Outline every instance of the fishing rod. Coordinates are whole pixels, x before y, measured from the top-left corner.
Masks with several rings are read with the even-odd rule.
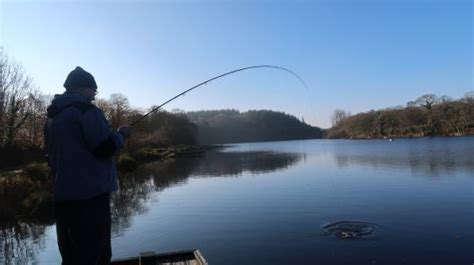
[[[303,85],[308,91],[308,86],[307,88],[306,84],[302,78],[297,74],[291,70],[288,69],[283,67],[271,65],[253,65],[255,66],[250,66],[233,70],[209,79],[194,86],[182,92],[166,101],[160,105],[156,107],[133,122],[130,126],[134,126],[135,125],[139,122],[165,105],[170,102],[181,96],[184,96],[186,93],[199,87],[210,82],[228,75],[234,74],[234,73],[246,70],[254,69],[259,68],[270,68],[282,70],[287,72],[291,74],[297,78]]]

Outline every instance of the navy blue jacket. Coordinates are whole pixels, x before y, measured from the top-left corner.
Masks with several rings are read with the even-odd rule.
[[[110,128],[102,111],[91,103],[82,95],[65,92],[64,94],[56,95],[48,109],[48,120],[45,125],[44,135],[47,158],[54,179],[54,201],[87,199],[103,193],[109,193],[117,190],[117,171],[113,155],[122,147],[124,140],[123,136]]]

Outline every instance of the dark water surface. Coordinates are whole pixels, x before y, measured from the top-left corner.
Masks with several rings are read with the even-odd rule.
[[[113,199],[113,254],[115,259],[134,256],[143,251],[165,252],[186,249],[199,248],[210,264],[447,264],[472,264],[474,260],[474,137],[397,139],[393,142],[382,140],[317,140],[238,144],[219,151],[210,152],[203,158],[183,160],[173,164],[150,164],[127,176],[121,176],[121,191]],[[56,245],[54,226],[26,224],[20,224],[16,227],[2,231],[2,260],[13,264],[25,262],[44,264],[58,264],[60,260]],[[368,237],[346,240],[324,233],[322,226],[335,221],[359,221],[376,225],[376,231]]]

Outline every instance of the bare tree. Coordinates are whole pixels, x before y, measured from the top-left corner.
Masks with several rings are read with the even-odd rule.
[[[46,107],[50,104],[51,100],[51,96],[41,94],[38,90],[34,90],[30,95],[27,102],[29,114],[19,131],[19,138],[21,138],[26,145],[30,146],[41,147],[43,143],[43,129],[44,123],[46,119]]]
[[[339,109],[336,109],[333,114],[331,120],[332,120],[332,124],[333,126],[337,126],[342,121],[346,119],[351,116],[350,112]]]
[[[444,103],[452,101],[453,99],[452,97],[445,95],[440,97],[439,96],[438,102],[440,103]]]
[[[99,98],[94,101],[95,105],[104,112],[105,117],[106,115],[107,120],[110,120],[110,116],[111,108],[109,102],[105,99]]]
[[[12,144],[20,128],[25,122],[29,115],[28,108],[28,101],[30,100],[32,88],[31,79],[26,75],[24,70],[20,64],[10,61],[3,49],[0,46],[0,129],[1,137],[0,146],[6,147]]]
[[[466,91],[464,98],[465,101],[469,103],[474,103],[474,90],[472,90],[467,92]]]
[[[109,111],[108,116],[110,124],[111,127],[116,128],[122,124],[125,123],[131,110],[130,107],[128,99],[125,95],[116,93],[117,94],[111,94],[110,98],[108,101],[109,107]]]
[[[434,105],[439,102],[439,98],[434,94],[425,94],[417,99],[415,102],[418,105],[424,107],[427,111],[427,125],[429,129],[430,127],[431,133],[435,133],[434,131],[435,129],[433,125],[434,125],[433,116],[433,105]]]
[[[435,94],[426,94],[415,100],[415,102],[416,104],[421,106],[427,109],[427,110],[431,110],[433,105],[437,103],[439,99],[438,98]]]

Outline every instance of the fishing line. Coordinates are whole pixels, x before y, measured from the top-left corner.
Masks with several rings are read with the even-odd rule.
[[[285,71],[291,74],[299,80],[308,92],[310,92],[306,84],[302,78],[292,70],[280,66],[270,65],[253,65],[255,66],[250,66],[230,71],[214,77],[200,83],[180,93],[166,101],[160,105],[156,107],[133,122],[130,126],[135,126],[139,122],[165,105],[181,96],[183,96],[187,93],[201,86],[220,78],[242,71],[259,68],[271,68]]]

